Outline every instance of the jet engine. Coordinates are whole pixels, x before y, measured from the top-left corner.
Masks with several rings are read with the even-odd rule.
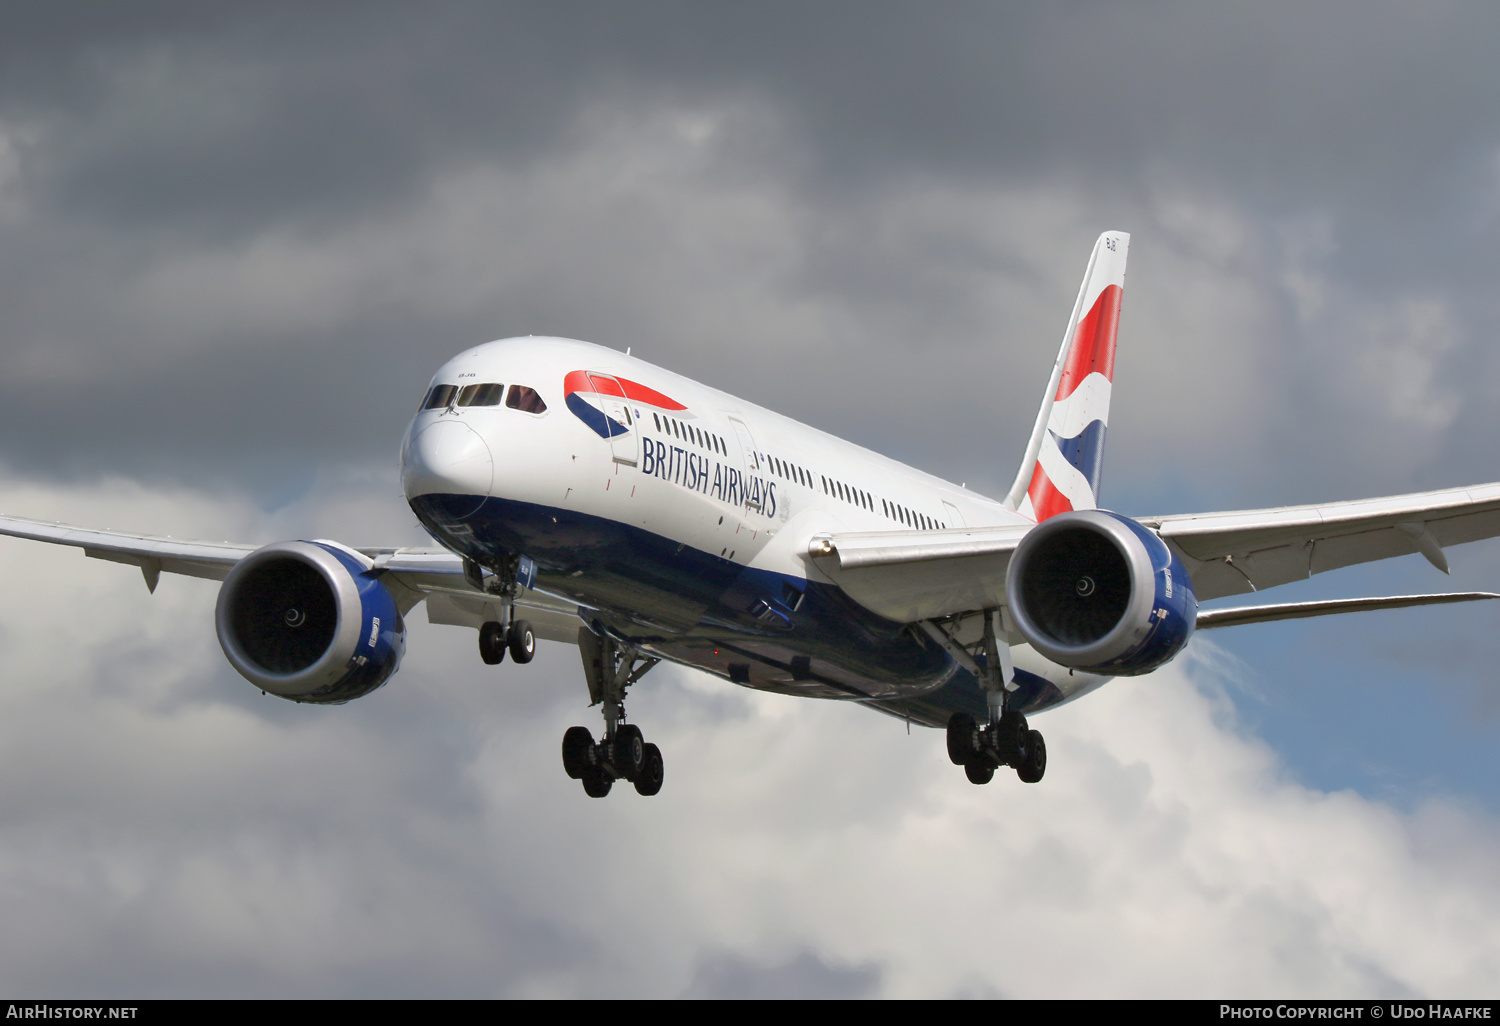
[[[378,689],[396,670],[405,649],[405,626],[391,591],[372,573],[370,561],[355,551],[327,541],[293,541],[265,545],[238,562],[224,580],[216,605],[216,630],[225,655],[239,673],[263,691],[298,702],[338,705]]]
[[[1057,664],[1094,673],[1122,676],[1144,674],[1168,662],[1184,647],[1196,624],[1197,603],[1189,578],[1179,559],[1157,535],[1126,517],[1104,511],[1070,511],[1050,518],[1028,533],[1013,553],[1008,567],[1006,589],[1010,612],[1022,634],[1034,649]]]

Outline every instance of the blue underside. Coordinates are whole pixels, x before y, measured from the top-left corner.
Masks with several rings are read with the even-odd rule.
[[[445,546],[490,566],[513,554],[528,555],[536,564],[536,588],[577,602],[592,626],[664,659],[689,665],[753,688],[811,697],[853,699],[915,722],[941,727],[956,710],[980,717],[987,714],[983,692],[975,678],[956,664],[946,652],[897,623],[876,616],[835,587],[745,566],[626,524],[573,511],[492,497],[481,500],[465,495],[423,495],[410,502],[425,528]],[[1021,708],[1028,713],[1057,703],[1064,696],[1044,678],[1017,671]]]

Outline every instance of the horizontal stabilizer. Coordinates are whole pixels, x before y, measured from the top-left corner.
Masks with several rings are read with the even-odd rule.
[[[1253,623],[1331,615],[1380,609],[1404,608],[1413,606],[1462,602],[1500,598],[1500,594],[1485,592],[1460,592],[1415,595],[1326,600],[1295,603],[1251,606],[1198,611],[1197,629],[1202,630]]]

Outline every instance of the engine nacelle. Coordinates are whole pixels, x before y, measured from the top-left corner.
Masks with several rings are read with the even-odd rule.
[[[1006,587],[1011,616],[1031,646],[1050,660],[1070,668],[1111,675],[1137,675],[1151,671],[1173,658],[1185,645],[1196,625],[1197,601],[1182,563],[1157,535],[1129,519],[1108,511],[1070,511],[1047,519],[1028,534],[1011,554]]]
[[[381,686],[396,671],[405,649],[405,626],[393,595],[377,577],[370,574],[370,562],[358,553],[329,542],[292,541],[267,545],[236,563],[221,587],[216,608],[216,632],[227,659],[241,675],[264,691],[298,702],[338,704],[363,696]]]

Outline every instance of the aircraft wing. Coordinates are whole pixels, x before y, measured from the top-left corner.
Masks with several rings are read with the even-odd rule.
[[[824,534],[813,537],[808,550],[814,564],[856,601],[880,615],[897,622],[909,623],[1005,605],[1005,583],[1011,552],[1034,525],[912,531]]]
[[[1448,572],[1444,547],[1500,535],[1500,482],[1471,487],[1346,502],[1248,511],[1140,518],[1139,522],[1156,530],[1185,563],[1200,601],[1259,590],[1353,564],[1420,552],[1439,569]]]
[[[0,515],[0,534],[82,548],[86,556],[134,565],[141,568],[150,589],[154,591],[157,578],[162,571],[222,581],[236,562],[256,549],[254,545],[192,541],[75,527],[69,525]]]
[[[139,567],[152,593],[162,572],[222,581],[237,562],[259,548],[253,544],[194,541],[95,529],[0,515],[0,534],[81,548],[86,556]],[[483,622],[499,618],[497,599],[475,588],[465,577],[461,557],[443,549],[359,548],[391,587],[403,616],[426,598],[429,622],[479,627]],[[580,622],[576,605],[524,588],[515,601],[540,638],[575,643]]]
[[[1471,487],[1348,502],[1247,511],[1139,518],[1139,523],[1156,530],[1185,563],[1200,601],[1259,590],[1344,566],[1418,552],[1446,572],[1445,546],[1500,536],[1500,482]],[[1005,580],[1011,554],[1031,525],[940,530],[821,534],[811,540],[808,552],[815,565],[863,606],[896,622],[911,623],[1005,605]],[[1397,600],[1380,599],[1380,604],[1324,612],[1391,607]],[[1455,601],[1420,596],[1424,601]]]
[[[1482,600],[1500,599],[1500,594],[1487,592],[1448,593],[1308,601],[1296,603],[1261,605],[1205,610],[1199,610],[1197,618],[1197,629],[1202,630],[1253,623],[1375,610]]]

